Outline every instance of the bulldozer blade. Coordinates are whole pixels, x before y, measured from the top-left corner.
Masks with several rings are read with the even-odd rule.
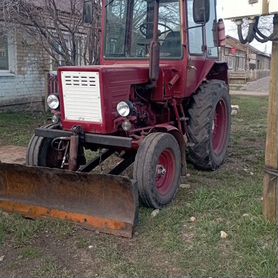
[[[50,217],[72,221],[80,224],[89,229],[125,237],[132,237],[133,229],[137,219],[138,201],[138,195],[133,181],[125,177],[120,176],[96,174],[80,173],[57,169],[53,169],[41,167],[32,167],[14,164],[10,164],[0,163],[0,209],[9,212],[16,212],[30,218]]]

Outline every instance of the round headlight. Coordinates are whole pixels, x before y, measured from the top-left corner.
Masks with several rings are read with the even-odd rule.
[[[49,95],[47,99],[47,103],[49,107],[49,108],[54,110],[58,108],[60,103],[59,102],[59,98],[55,95]]]
[[[129,116],[131,112],[131,109],[128,103],[123,101],[122,101],[118,103],[117,106],[117,112],[118,112],[120,116],[125,117]]]

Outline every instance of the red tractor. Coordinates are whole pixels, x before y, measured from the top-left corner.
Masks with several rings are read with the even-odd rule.
[[[64,67],[58,69],[59,94],[50,95],[47,100],[49,106],[53,113],[53,124],[37,129],[29,144],[27,155],[27,165],[35,167],[14,166],[2,165],[2,173],[13,172],[13,180],[2,182],[2,197],[12,196],[10,200],[0,207],[10,211],[18,211],[33,217],[46,215],[76,221],[101,230],[131,237],[137,209],[137,193],[142,204],[154,208],[162,208],[173,200],[178,190],[181,176],[186,174],[186,160],[190,161],[197,169],[215,170],[224,162],[229,138],[231,121],[230,116],[230,101],[226,63],[218,62],[219,47],[224,40],[223,21],[216,19],[216,0],[112,0],[103,2],[101,54],[100,65]],[[123,159],[106,175],[81,174],[84,172],[90,172],[115,152]],[[116,177],[133,163],[133,180]],[[88,150],[94,151],[101,150],[99,156],[87,162],[84,153]],[[27,176],[22,190],[14,185],[14,174],[19,173],[17,184],[22,181],[22,175]],[[88,2],[85,6],[85,19],[90,22],[90,6]],[[30,187],[30,175],[34,179]],[[11,186],[7,190],[7,182]],[[48,169],[55,168],[64,170]]]

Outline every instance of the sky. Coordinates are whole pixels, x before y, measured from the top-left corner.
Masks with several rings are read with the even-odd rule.
[[[250,44],[254,47],[258,49],[263,52],[265,52],[270,54],[271,52],[272,44],[271,42],[265,43],[261,43],[255,40]],[[226,34],[236,38],[238,39],[238,37],[235,23],[229,20],[225,20],[225,24]],[[217,10],[218,18],[221,18],[223,15],[223,8],[221,0],[218,0]]]

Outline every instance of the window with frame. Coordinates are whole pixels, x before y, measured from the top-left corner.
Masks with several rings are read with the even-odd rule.
[[[1,37],[0,35],[0,71],[9,71],[9,61],[8,44],[8,40],[7,36],[2,35]]]
[[[232,70],[234,70],[234,57],[232,56],[224,56],[224,60],[227,64],[229,69]]]
[[[238,59],[238,70],[244,71],[245,69],[245,58],[243,57],[237,57]]]

